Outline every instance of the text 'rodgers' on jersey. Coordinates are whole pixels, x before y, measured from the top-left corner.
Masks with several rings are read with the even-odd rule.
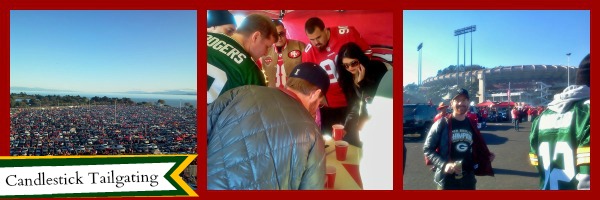
[[[263,74],[258,67],[249,54],[245,51],[241,45],[227,35],[215,33],[207,33],[207,87],[207,104],[212,102],[221,94],[228,90],[239,86],[248,85],[260,85],[265,86],[265,79]]]

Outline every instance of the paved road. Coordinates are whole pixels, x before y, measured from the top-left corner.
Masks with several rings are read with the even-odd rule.
[[[477,190],[537,190],[539,181],[538,174],[535,168],[530,165],[528,156],[529,148],[529,144],[528,137],[531,126],[530,122],[521,123],[521,130],[518,132],[512,129],[512,124],[508,122],[504,123],[488,123],[488,127],[481,130],[490,150],[495,153],[496,157],[492,164],[496,174],[495,177],[486,176],[484,177],[478,176]],[[407,149],[406,167],[403,179],[403,186],[404,190],[435,190],[436,188],[433,182],[433,172],[424,163],[423,149],[422,151],[424,139],[416,139],[413,137],[404,136]]]

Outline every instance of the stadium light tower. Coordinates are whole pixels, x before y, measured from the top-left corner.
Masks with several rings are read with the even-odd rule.
[[[421,62],[422,64],[422,52],[421,50],[423,46],[423,43],[422,42],[418,45],[417,50],[418,52],[419,50],[418,65],[418,84],[420,87],[421,83],[422,69]]]
[[[566,53],[568,61],[567,68],[568,76],[567,81],[568,79],[567,86],[570,86],[570,66],[569,68],[570,62],[570,57],[571,53],[567,53],[567,55]]]
[[[471,33],[477,30],[475,25],[471,25],[473,26],[470,26],[458,29],[454,31],[454,36],[460,37],[460,35],[465,35],[464,37],[466,37],[466,32],[467,33]],[[459,47],[460,43],[458,41],[457,56],[457,80],[457,86],[458,84],[458,79],[459,65]],[[464,68],[466,65],[466,38],[463,39],[465,44],[463,45],[464,51],[463,62]],[[472,33],[471,35],[471,66],[472,64]]]
[[[472,27],[472,31],[470,32],[471,34],[470,33],[471,41],[471,64],[470,64],[472,67],[473,63],[473,41],[472,32],[476,31],[476,26],[474,25],[470,26]]]

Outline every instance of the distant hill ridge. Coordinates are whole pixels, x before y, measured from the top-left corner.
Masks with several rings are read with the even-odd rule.
[[[137,91],[117,92],[114,93],[142,94],[159,94],[180,95],[197,95],[197,91],[195,90],[167,90],[165,91],[150,92],[144,91]],[[80,91],[65,90],[51,89],[35,87],[10,87],[11,93],[14,91],[24,92],[31,91],[37,91],[56,92],[78,92]]]

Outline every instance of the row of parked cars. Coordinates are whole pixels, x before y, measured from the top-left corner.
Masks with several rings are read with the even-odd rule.
[[[419,134],[419,138],[423,137],[427,134],[433,123],[433,119],[438,113],[437,106],[426,104],[403,104],[403,131],[404,135],[411,134]],[[509,110],[505,108],[500,108],[494,111],[490,111],[487,120],[489,122],[500,122],[509,121]],[[480,120],[477,114],[478,113],[475,107],[469,107],[470,118],[476,122],[477,124]],[[449,108],[448,113],[453,112]]]

